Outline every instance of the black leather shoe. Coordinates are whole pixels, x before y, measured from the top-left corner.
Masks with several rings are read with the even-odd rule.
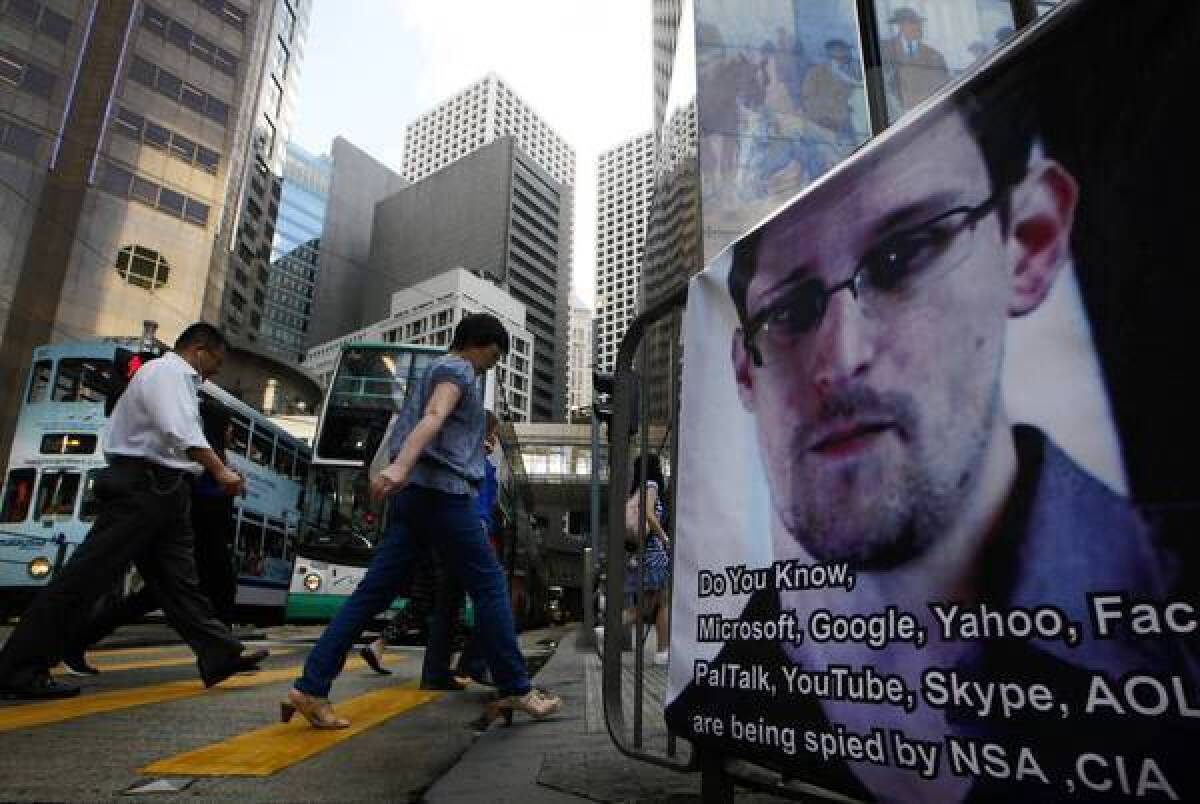
[[[383,666],[377,654],[368,646],[360,649],[359,654],[366,664],[376,673],[380,675],[392,675],[392,671]]]
[[[258,670],[258,664],[269,656],[269,651],[265,649],[259,649],[248,653],[243,653],[226,664],[202,676],[203,683],[206,688],[211,688],[237,673]]]
[[[91,676],[96,676],[100,674],[100,670],[89,664],[83,654],[77,654],[63,656],[62,662],[65,666],[69,674],[82,677]]]
[[[74,685],[59,683],[47,675],[43,675],[23,684],[11,684],[0,682],[0,699],[13,700],[42,700],[67,698],[76,696],[80,693],[80,689]]]
[[[464,691],[468,686],[451,678],[442,681],[432,682],[423,682],[419,685],[421,690],[441,691]]]

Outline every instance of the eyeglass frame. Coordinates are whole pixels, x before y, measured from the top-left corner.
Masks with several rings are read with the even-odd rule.
[[[805,284],[815,282],[822,286],[820,310],[811,326],[805,330],[803,334],[811,333],[820,328],[832,297],[843,290],[849,290],[855,301],[859,301],[862,284],[862,277],[872,256],[893,241],[909,236],[931,227],[951,216],[966,213],[963,221],[953,231],[946,234],[944,243],[948,245],[965,231],[974,227],[1008,200],[1011,188],[1006,187],[997,191],[975,206],[960,205],[952,208],[922,222],[889,234],[883,242],[870,249],[857,264],[849,277],[828,287],[817,277],[805,280]],[[749,318],[741,333],[744,347],[757,368],[764,364],[760,350],[753,341],[765,328],[771,315],[794,301],[796,295],[792,292],[779,301],[769,304]]]

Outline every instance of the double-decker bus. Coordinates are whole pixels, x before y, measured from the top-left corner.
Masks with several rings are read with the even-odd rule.
[[[93,491],[96,475],[106,464],[102,448],[107,421],[106,402],[125,374],[162,351],[164,345],[144,336],[140,338],[109,338],[55,344],[35,349],[0,496],[0,614],[18,613],[55,574],[85,537],[98,512]],[[309,449],[253,409],[207,381],[199,392],[230,411],[234,439],[227,450],[228,463],[247,479],[247,495],[234,499],[238,618],[251,622],[280,621],[286,604],[303,481],[309,466]],[[126,584],[138,582],[132,574]]]
[[[425,346],[357,342],[342,347],[318,420],[311,467],[306,483],[305,502],[287,605],[288,622],[315,622],[328,621],[358,585],[384,528],[385,506],[370,500],[368,466],[384,435],[391,417],[402,408],[411,384],[445,349]],[[391,606],[403,610],[407,599],[399,597]]]
[[[321,622],[330,618],[358,585],[385,526],[386,507],[371,500],[367,470],[392,417],[402,408],[411,385],[445,349],[407,344],[355,342],[343,345],[319,416],[300,529],[300,536],[288,600],[288,622]],[[500,443],[493,459],[498,462],[500,520],[508,547],[500,557],[512,573],[512,562],[520,559],[522,580],[529,574],[527,566],[537,558],[529,527],[517,528],[513,499],[529,497],[523,474],[510,468],[520,460],[511,423],[500,426]],[[492,408],[497,395],[493,371],[479,378],[485,407]],[[531,622],[524,614],[529,600],[541,597],[521,586],[519,622]],[[423,623],[408,622],[402,626],[410,638],[420,633]],[[409,601],[403,594],[392,603],[392,610],[405,610]],[[473,618],[473,610],[467,602],[467,623]]]

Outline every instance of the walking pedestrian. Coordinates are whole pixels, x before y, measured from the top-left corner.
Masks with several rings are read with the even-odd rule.
[[[503,572],[480,527],[472,499],[484,475],[484,457],[479,447],[484,435],[485,419],[478,377],[494,366],[508,349],[510,337],[497,317],[482,313],[465,316],[457,326],[448,353],[436,359],[411,389],[391,438],[391,464],[372,482],[372,493],[379,498],[391,496],[388,529],[376,550],[365,576],[318,641],[281,709],[285,722],[298,710],[315,728],[346,728],[350,722],[336,714],[326,697],[354,641],[366,623],[392,599],[420,550],[430,546],[471,595],[486,657],[500,691],[500,698],[487,706],[487,722],[503,716],[509,722],[515,709],[543,719],[562,708],[559,698],[532,687],[517,641]]]
[[[140,368],[115,406],[105,437],[104,450],[109,465],[99,473],[94,487],[100,511],[92,529],[59,574],[38,594],[0,652],[0,697],[26,699],[61,698],[78,694],[78,687],[53,680],[48,671],[62,659],[67,637],[78,625],[75,619],[133,563],[163,607],[168,621],[196,653],[201,678],[208,688],[239,672],[254,669],[269,653],[264,650],[248,652],[214,613],[199,587],[193,551],[194,537],[189,515],[192,478],[207,469],[229,495],[244,491],[243,477],[227,468],[203,436],[198,413],[197,390],[202,381],[217,374],[225,358],[226,340],[214,326],[200,322],[187,327],[175,342],[174,350]]]
[[[652,616],[656,633],[656,650],[652,658],[653,664],[665,666],[669,660],[670,540],[666,530],[670,515],[666,499],[666,483],[659,457],[653,454],[644,454],[635,461],[629,494],[626,505],[626,527],[634,540],[637,536],[638,520],[644,518],[646,541],[640,560],[644,563],[641,596],[638,587],[639,556],[636,551],[626,555],[625,586],[626,607],[622,615],[622,627],[639,623],[645,616]],[[602,653],[605,628],[600,626],[594,629]],[[645,510],[642,506],[643,491],[645,495]]]
[[[452,647],[463,627],[462,613],[465,594],[462,586],[431,553],[417,564],[409,608],[395,615],[396,619],[411,617],[418,600],[416,589],[427,573],[434,582],[435,588],[430,605],[422,607],[418,617],[427,623],[426,642],[421,681],[421,689],[459,691],[466,689],[468,679],[487,685],[491,683],[477,628],[465,639],[456,670],[451,670]],[[485,475],[475,499],[475,506],[485,538],[490,541],[498,484],[496,469],[489,459],[494,452],[500,421],[492,411],[485,411],[487,432],[481,446],[485,456]],[[391,675],[391,671],[382,665],[382,658],[388,641],[382,633],[374,642],[360,649],[360,657],[379,675]]]
[[[193,484],[191,515],[194,537],[194,554],[199,585],[219,620],[232,628],[237,583],[233,565],[234,514],[232,497],[207,469]],[[66,640],[62,662],[70,674],[78,676],[97,676],[100,671],[88,663],[85,657],[86,650],[124,625],[134,623],[162,606],[151,585],[145,583],[140,590],[129,596],[108,596],[94,613],[83,622],[78,622]],[[205,398],[199,406],[204,436],[223,463],[232,432],[232,424],[228,410],[218,402]]]

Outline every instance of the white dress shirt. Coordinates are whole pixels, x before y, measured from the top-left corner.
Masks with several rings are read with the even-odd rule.
[[[167,352],[162,357],[145,363],[136,373],[113,411],[104,440],[104,454],[111,459],[115,456],[138,457],[166,467],[183,470],[198,475],[204,470],[201,466],[187,457],[186,450],[190,448],[210,448],[201,425],[197,392],[203,380],[195,369],[174,352]]]

